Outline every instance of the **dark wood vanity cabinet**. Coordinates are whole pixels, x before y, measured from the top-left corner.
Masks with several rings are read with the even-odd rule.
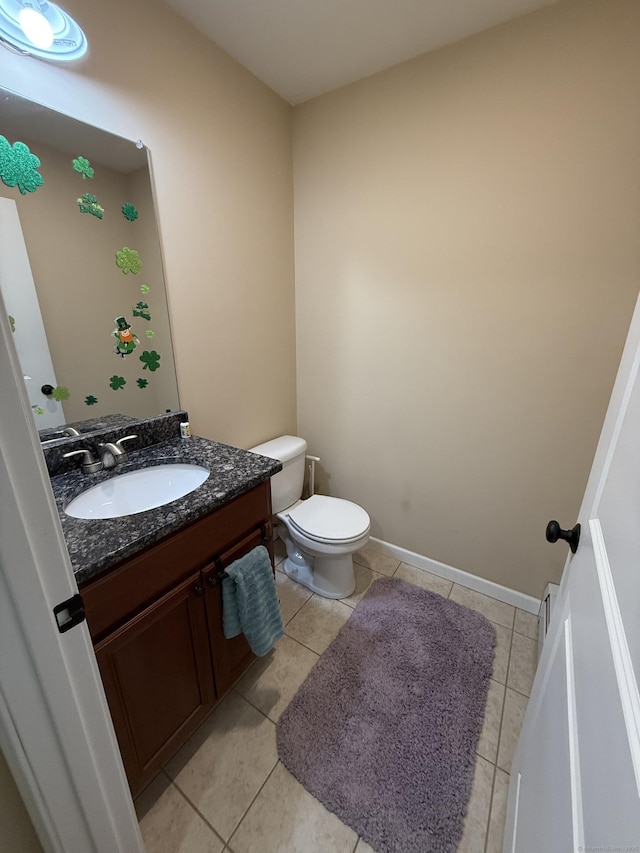
[[[134,797],[152,779],[254,659],[243,634],[228,641],[223,635],[221,582],[219,576],[229,564],[263,543],[271,550],[270,491],[268,481],[81,588],[88,624],[129,783]]]

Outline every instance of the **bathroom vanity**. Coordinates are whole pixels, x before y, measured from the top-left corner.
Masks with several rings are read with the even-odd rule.
[[[280,468],[278,463],[239,449],[198,438],[175,439],[132,452],[126,467],[143,467],[181,460],[206,465],[211,472],[207,482],[176,502],[134,515],[104,520],[78,520],[65,515],[64,506],[91,481],[115,474],[88,476],[75,471],[51,478],[84,605],[87,620],[130,787],[134,796],[153,778],[251,663],[253,656],[243,634],[229,641],[223,636],[220,576],[228,565],[261,544],[267,546],[272,559],[270,476]]]

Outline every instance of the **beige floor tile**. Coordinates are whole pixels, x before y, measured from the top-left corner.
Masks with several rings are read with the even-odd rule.
[[[454,584],[449,597],[453,600],[481,613],[489,620],[510,629],[513,628],[515,608],[511,605],[507,604],[458,584]]]
[[[435,575],[427,571],[413,567],[405,563],[400,564],[393,577],[404,580],[420,587],[439,594],[447,598],[453,585],[450,581]]]
[[[232,691],[200,727],[167,766],[167,772],[177,786],[195,806],[223,839],[228,839],[276,763],[277,755],[274,724],[236,693]]]
[[[537,667],[538,655],[538,642],[514,632],[512,641],[507,682],[508,686],[515,690],[529,696]]]
[[[489,828],[486,853],[502,853],[507,801],[510,776],[498,767],[496,771],[489,824]]]
[[[285,635],[277,642],[274,650],[266,656],[256,661],[235,687],[238,692],[272,720],[276,722],[320,656],[296,641]]]
[[[353,561],[378,573],[388,576],[392,576],[400,564],[399,560],[384,553],[375,546],[370,544],[356,552],[353,556]]]
[[[500,625],[493,624],[496,632],[496,644],[494,652],[494,662],[491,677],[497,681],[504,684],[507,682],[509,658],[512,640],[512,631]]]
[[[136,809],[139,816],[141,831],[147,853],[222,853],[225,844],[213,831],[192,806],[164,774],[160,774],[150,785],[136,802]]]
[[[355,608],[355,607],[366,593],[373,582],[384,576],[354,562],[353,566],[356,582],[356,586],[355,590],[350,596],[340,599],[343,603]]]
[[[505,686],[491,678],[488,692],[483,726],[476,749],[478,754],[492,763],[496,762],[505,692]]]
[[[525,635],[531,639],[538,640],[538,618],[536,615],[529,613],[517,608],[515,614],[514,630],[519,633]]]
[[[497,765],[509,774],[528,700],[527,697],[507,687],[505,697],[505,702],[499,744]]]
[[[275,576],[277,592],[280,602],[280,606],[283,622],[286,625],[301,608],[304,604],[313,594],[311,590],[292,580],[283,571],[276,571]]]
[[[298,613],[286,626],[286,634],[319,654],[323,653],[352,613],[353,609],[339,601],[313,595]]]
[[[490,810],[492,786],[493,782],[494,766],[479,756],[476,756],[476,764],[472,790],[467,811],[462,838],[457,849],[457,853],[484,853],[484,848],[486,837]]]
[[[288,771],[279,763],[230,840],[230,846],[234,853],[352,853],[357,839],[355,832],[344,824],[306,791]]]

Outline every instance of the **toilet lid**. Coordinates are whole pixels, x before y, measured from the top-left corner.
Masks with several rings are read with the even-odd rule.
[[[370,519],[366,511],[353,502],[337,498],[319,495],[313,495],[308,499],[301,502],[288,513],[289,520],[295,528],[308,537],[320,542],[350,541],[358,539],[370,529]]]

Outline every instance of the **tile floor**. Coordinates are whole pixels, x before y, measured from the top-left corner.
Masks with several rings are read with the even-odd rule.
[[[278,570],[276,576],[286,634],[271,653],[254,664],[135,803],[148,853],[370,853],[373,849],[304,790],[278,760],[274,725],[317,659],[343,625],[373,580],[382,576],[395,576],[448,597],[484,614],[495,626],[498,640],[483,729],[479,739],[473,788],[459,853],[500,853],[511,762],[537,663],[537,618],[513,607],[396,560],[368,545],[355,555],[356,591],[348,598],[337,602],[314,595]]]

